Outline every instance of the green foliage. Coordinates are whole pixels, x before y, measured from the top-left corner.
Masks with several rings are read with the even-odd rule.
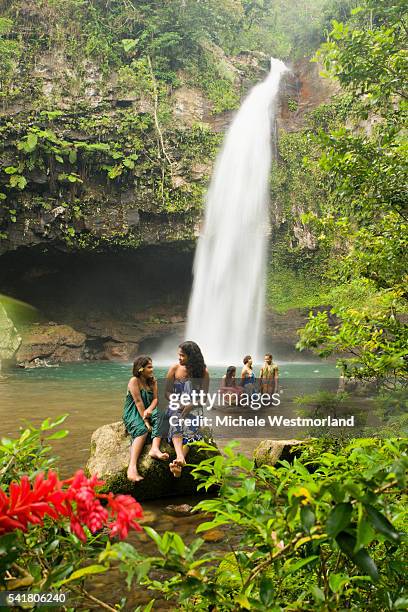
[[[331,309],[330,313],[326,312],[310,313],[309,322],[301,332],[298,349],[318,347],[317,353],[323,357],[336,353],[351,353],[352,357],[340,358],[338,362],[345,376],[365,379],[374,377],[383,382],[398,384],[400,378],[404,379],[407,373],[406,350],[408,339],[407,326],[395,316],[398,300],[391,292],[371,292],[367,290],[366,294],[369,300],[365,305],[349,304],[344,294],[333,291],[329,300],[340,305]],[[353,284],[352,293],[353,302],[357,292]]]
[[[199,536],[188,545],[175,533],[159,534],[151,528],[146,528],[147,533],[157,546],[158,555],[149,557],[135,553],[128,544],[115,544],[100,556],[102,562],[121,561],[120,569],[126,573],[129,589],[134,580],[164,594],[170,599],[177,598],[181,610],[207,610],[215,605],[220,612],[231,610],[336,610],[348,608],[373,611],[398,608],[407,598],[404,566],[408,555],[406,523],[407,508],[406,485],[407,467],[407,440],[354,440],[344,447],[336,446],[326,439],[309,443],[300,459],[295,459],[293,464],[283,461],[278,467],[256,466],[244,456],[234,454],[230,445],[223,454],[204,461],[192,470],[205,490],[214,485],[219,486],[219,497],[202,500],[196,508],[207,513],[207,519],[198,526],[197,534],[226,526],[224,533],[230,554],[203,552],[203,541]],[[160,581],[155,577],[159,569]]]
[[[313,53],[320,43],[324,41],[332,20],[346,18],[354,7],[358,6],[358,0],[294,0],[289,3],[283,0],[264,0],[260,2],[244,1],[245,18],[241,23],[241,28],[236,37],[235,44],[238,49],[261,50],[268,54],[276,57],[300,59]]]
[[[238,76],[242,76],[228,55],[252,49],[283,57],[293,49],[301,55],[310,47],[316,48],[314,30],[318,27],[321,8],[331,3],[327,0],[311,1],[293,7],[284,2],[233,0],[170,0],[166,2],[102,2],[91,0],[47,0],[28,4],[18,1],[6,4],[0,12],[0,50],[3,59],[0,75],[4,111],[17,99],[25,111],[3,119],[0,126],[3,144],[0,150],[0,161],[4,171],[0,172],[1,199],[8,198],[7,210],[14,211],[3,217],[0,238],[6,237],[8,225],[23,218],[28,210],[51,211],[63,206],[65,210],[52,225],[73,249],[90,241],[76,221],[95,208],[95,202],[103,208],[120,199],[119,194],[134,189],[138,202],[148,203],[149,210],[177,213],[200,209],[206,178],[198,180],[191,176],[196,161],[207,163],[213,159],[219,136],[174,128],[171,94],[182,83],[200,88],[211,102],[213,113],[237,109],[241,93]],[[107,183],[102,198],[93,192],[95,183]],[[52,73],[52,82],[44,88],[43,74]],[[203,150],[211,150],[207,160],[197,144],[200,135]],[[112,97],[128,108],[112,108]],[[119,233],[121,243],[127,243],[125,226]],[[135,240],[130,231],[127,246],[135,246]],[[300,29],[304,35],[305,47],[298,37]],[[295,38],[291,31],[300,24]],[[194,160],[189,148],[189,142],[196,155]],[[106,243],[112,236],[100,237]]]
[[[341,286],[330,294],[331,312],[311,314],[308,324],[301,334],[300,348],[315,348],[325,356],[340,351],[353,357],[340,359],[346,375],[360,378],[375,377],[385,382],[405,377],[408,372],[408,327],[404,319],[407,308],[407,224],[408,204],[406,193],[408,159],[404,138],[406,107],[406,95],[403,91],[407,57],[405,46],[407,9],[402,3],[390,1],[375,3],[368,0],[349,24],[335,22],[329,39],[318,54],[329,74],[337,78],[342,86],[359,99],[349,117],[349,126],[321,133],[319,138],[324,151],[320,161],[329,196],[318,216],[307,218],[318,237],[318,242],[332,251],[332,262],[327,277]]]
[[[317,136],[321,130],[339,126],[350,111],[352,101],[349,96],[343,95],[328,103],[320,105],[306,116],[306,127],[297,132],[280,132],[278,143],[278,159],[274,162],[271,177],[271,189],[273,234],[268,271],[268,303],[271,308],[281,312],[292,308],[316,306],[322,304],[328,304],[327,293],[333,281],[328,277],[322,282],[330,263],[331,245],[321,239],[323,231],[321,225],[325,217],[325,203],[328,197],[328,189],[325,174],[317,163],[322,152],[322,148]]]
[[[13,97],[18,91],[17,86],[13,84],[13,80],[21,53],[22,47],[21,42],[13,36],[13,21],[8,18],[0,16],[0,55],[1,59],[0,68],[0,100],[4,99],[8,96]]]
[[[294,270],[288,267],[285,267],[283,262],[285,254],[284,252],[278,265],[273,262],[269,265],[267,283],[267,302],[274,311],[282,313],[295,308],[309,308],[330,302],[327,296],[327,290],[321,285],[321,279],[318,275],[313,276],[311,272],[306,270]]]
[[[63,526],[47,518],[42,525],[34,525],[26,532],[16,531],[0,538],[0,575],[11,572],[14,590],[29,586],[32,591],[69,588],[71,595],[70,606],[89,599],[103,608],[104,603],[87,591],[85,581],[113,569],[125,573],[128,590],[137,584],[160,592],[173,602],[178,601],[177,609],[205,611],[215,604],[220,612],[243,610],[336,610],[348,607],[370,611],[401,608],[407,600],[405,569],[408,558],[407,507],[408,441],[399,439],[356,439],[343,446],[337,441],[324,438],[301,446],[302,455],[291,464],[284,460],[277,466],[256,466],[249,459],[233,452],[234,442],[225,448],[223,456],[216,454],[192,469],[203,490],[216,485],[220,494],[199,502],[196,509],[204,512],[195,539],[187,543],[175,532],[159,533],[150,527],[144,529],[158,551],[148,556],[142,548],[129,542],[111,543],[103,533],[88,538],[84,545]],[[48,441],[66,435],[64,431],[48,432],[66,419],[62,416],[53,423],[48,419],[37,429],[29,424],[17,440],[3,440],[0,449],[1,487],[29,472],[31,478],[52,464]],[[227,527],[224,533],[230,552],[205,549],[201,533]],[[152,600],[144,610],[155,609]],[[199,447],[210,449],[204,442]]]
[[[240,100],[237,92],[232,83],[228,79],[220,79],[203,81],[203,85],[210,101],[213,102],[213,113],[220,113],[224,111],[231,110],[238,108]]]
[[[87,239],[82,227],[81,219],[94,213],[96,197],[99,206],[118,206],[118,192],[132,190],[141,209],[148,204],[150,210],[189,214],[191,210],[201,208],[207,176],[200,178],[191,176],[197,163],[210,167],[210,162],[215,156],[221,137],[202,125],[196,125],[191,128],[175,128],[167,124],[166,107],[159,102],[157,115],[165,149],[170,159],[165,158],[153,115],[126,109],[104,114],[89,112],[75,116],[59,111],[43,111],[25,123],[5,127],[3,134],[7,137],[3,145],[8,165],[3,168],[2,178],[10,210],[10,221],[14,222],[28,210],[45,211],[59,210],[58,215],[53,223],[58,224],[58,232],[64,236],[68,245],[73,248],[109,248],[116,245],[113,232],[92,241],[92,235]],[[141,237],[135,235],[126,226],[116,232],[117,246],[136,247],[141,243]],[[48,188],[41,196],[35,194],[38,175]],[[102,202],[99,193],[94,193],[95,178],[106,187]],[[70,135],[84,132],[86,138],[76,139]],[[187,179],[177,183],[176,173]],[[150,94],[153,108],[153,86],[151,82]],[[18,196],[22,189],[28,193],[25,197]],[[151,74],[147,67],[146,78],[151,79]]]
[[[2,588],[25,591],[28,586],[31,592],[41,592],[55,590],[67,585],[70,591],[69,605],[75,606],[89,595],[84,587],[84,580],[87,576],[106,572],[109,567],[92,562],[109,543],[106,534],[89,535],[85,544],[69,531],[68,525],[46,517],[43,524],[32,525],[26,532],[15,530],[0,537],[0,584]],[[69,433],[65,430],[52,431],[64,422],[67,414],[53,420],[45,419],[38,428],[28,423],[17,439],[2,438],[0,446],[0,489],[7,491],[11,481],[19,481],[23,475],[27,475],[33,481],[39,472],[46,472],[51,467],[55,470],[56,458],[50,455],[51,448],[50,441],[63,438]]]
[[[51,448],[49,441],[53,439],[65,437],[68,432],[62,429],[48,435],[49,431],[62,424],[66,420],[67,414],[58,418],[54,421],[47,419],[42,422],[38,429],[28,423],[26,427],[17,439],[2,438],[0,446],[0,486],[4,487],[14,480],[18,480],[25,474],[30,474],[34,477],[39,471],[46,471],[55,464],[55,458],[49,456]]]

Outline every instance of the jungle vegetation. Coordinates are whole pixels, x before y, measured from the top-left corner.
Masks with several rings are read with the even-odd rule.
[[[315,55],[327,77],[338,81],[340,94],[308,115],[303,131],[280,134],[279,155],[271,183],[271,201],[279,212],[272,248],[269,283],[270,308],[317,307],[300,336],[299,348],[315,348],[321,355],[344,354],[341,364],[346,375],[390,381],[407,375],[407,271],[406,128],[407,9],[403,0],[312,0],[288,2],[281,0],[170,0],[164,2],[81,0],[5,0],[0,15],[1,174],[0,179],[1,217],[0,238],[6,239],[9,228],[31,210],[56,215],[60,233],[70,248],[136,248],[141,238],[130,230],[96,240],[83,228],[83,219],[94,211],[95,199],[103,209],[130,185],[151,211],[197,217],[209,174],[190,181],[197,163],[210,167],[220,143],[220,135],[199,122],[187,128],[175,124],[170,96],[183,84],[202,89],[215,114],[236,108],[242,94],[230,58],[252,53],[258,60],[259,70],[247,65],[247,88],[266,68],[269,54],[291,61]],[[92,180],[107,184],[103,194],[92,193]],[[53,73],[52,87],[44,88],[44,74],[47,70]],[[295,114],[298,106],[294,99],[289,106]],[[112,107],[114,96],[122,102]]]

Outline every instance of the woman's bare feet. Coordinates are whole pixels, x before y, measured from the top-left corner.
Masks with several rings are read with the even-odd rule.
[[[169,459],[169,454],[165,452],[160,452],[162,451],[158,450],[151,449],[148,454],[149,454],[150,457],[160,460],[164,461]]]
[[[184,457],[184,456],[180,458],[176,457],[176,458],[173,462],[169,464],[169,468],[174,477],[179,478],[181,477],[182,469],[186,464]]]
[[[169,464],[169,468],[172,474],[175,478],[180,478],[181,476],[182,471],[182,467],[177,460],[174,460],[173,462]]]
[[[133,482],[139,482],[143,480],[143,476],[139,474],[134,466],[129,466],[128,470],[127,471],[127,479]]]

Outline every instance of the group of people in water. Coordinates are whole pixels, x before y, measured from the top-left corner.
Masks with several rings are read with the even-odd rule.
[[[138,471],[137,463],[147,439],[151,438],[151,447],[149,454],[152,458],[163,461],[169,461],[169,454],[160,450],[160,444],[163,437],[167,435],[167,441],[173,445],[176,453],[175,459],[169,463],[169,468],[174,477],[179,478],[186,463],[190,443],[203,439],[199,427],[194,425],[194,419],[184,419],[192,410],[194,405],[180,405],[178,412],[179,419],[172,425],[167,426],[166,419],[170,413],[158,410],[158,384],[154,376],[152,359],[148,356],[142,355],[136,358],[133,365],[133,372],[128,384],[123,417],[126,430],[132,439],[127,477],[136,483],[144,479]],[[209,373],[199,346],[195,342],[187,341],[178,346],[178,362],[170,367],[167,373],[165,395],[167,400],[174,395],[191,394],[193,390],[202,391],[207,395],[209,387]],[[240,385],[236,378],[236,367],[230,366],[222,379],[221,393],[239,398],[244,393],[253,393],[257,387],[251,356],[244,356]],[[278,367],[273,363],[272,354],[266,354],[264,363],[260,371],[259,388],[262,393],[272,394],[277,391],[278,381]]]
[[[266,353],[264,359],[264,363],[260,370],[259,379],[256,379],[253,369],[253,362],[252,358],[249,354],[243,358],[243,366],[239,382],[237,381],[236,370],[236,366],[229,366],[222,380],[222,386],[220,390],[223,395],[229,399],[228,404],[233,405],[236,401],[239,406],[240,398],[243,394],[251,394],[257,390],[261,393],[272,395],[278,391],[278,367],[273,361],[273,357],[271,353]]]

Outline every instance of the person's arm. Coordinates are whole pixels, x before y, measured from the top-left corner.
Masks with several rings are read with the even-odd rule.
[[[242,386],[246,378],[246,370],[245,365],[242,369],[241,374],[241,380]]]
[[[145,408],[143,401],[141,397],[139,385],[137,378],[133,377],[130,381],[128,387],[131,394],[135,403],[137,409],[141,417],[144,418]]]
[[[173,390],[175,375],[177,365],[174,365],[170,367],[166,376],[165,398],[170,401],[170,396],[173,392]]]
[[[158,388],[157,381],[155,381],[153,388],[153,397],[152,401],[147,409],[146,409],[144,413],[144,417],[150,417],[154,409],[157,407],[158,403]]]

